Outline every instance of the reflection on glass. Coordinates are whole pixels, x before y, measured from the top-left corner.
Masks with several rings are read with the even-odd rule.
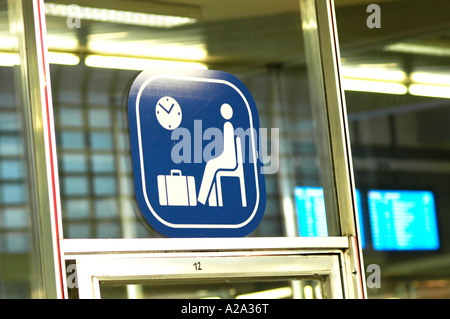
[[[61,125],[68,126],[82,126],[83,121],[82,114],[81,110],[73,108],[60,108],[59,111],[59,120]]]
[[[20,58],[17,46],[19,42],[12,25],[15,21],[10,20],[8,0],[0,0],[0,299],[9,298],[30,298],[32,293],[32,281],[31,260],[32,252],[31,217],[32,211],[29,207],[27,153],[25,145],[25,138],[24,113],[21,86]]]
[[[83,134],[80,132],[74,132],[69,131],[65,132],[62,132],[60,136],[61,143],[63,147],[70,149],[83,149],[85,146],[85,140]]]
[[[134,198],[126,102],[128,87],[140,69],[151,67],[155,63],[187,63],[187,67],[221,70],[234,74],[248,87],[257,105],[262,128],[267,129],[267,138],[261,141],[266,160],[267,208],[262,223],[251,236],[298,236],[297,220],[295,212],[294,185],[321,185],[321,173],[318,163],[317,149],[318,141],[314,131],[314,122],[309,99],[309,91],[298,0],[285,0],[261,6],[246,0],[236,7],[228,3],[197,3],[181,7],[171,4],[160,4],[166,16],[179,16],[190,19],[188,24],[165,26],[147,26],[110,18],[108,10],[120,10],[111,4],[107,11],[94,8],[101,7],[99,0],[89,3],[97,13],[96,18],[80,12],[86,8],[65,6],[57,1],[47,3],[46,16],[50,51],[73,53],[81,58],[77,65],[51,63],[52,92],[54,103],[61,185],[64,229],[70,229],[76,210],[80,215],[79,219],[95,226],[105,214],[104,201],[108,201],[108,206],[116,208],[117,213],[110,217],[112,232],[119,237],[155,237],[154,232],[147,231],[147,226],[141,224]],[[63,232],[67,239],[78,233],[85,237],[98,238],[107,233],[107,224],[77,231]],[[70,210],[66,202],[77,199],[87,201],[87,205]],[[67,26],[67,18],[79,19],[80,28]],[[137,14],[155,14],[150,6]],[[68,9],[81,10],[68,17]],[[121,235],[121,229],[136,229]],[[120,227],[125,222],[128,227]]]
[[[325,297],[322,288],[323,282],[320,280],[274,280],[256,279],[251,281],[243,280],[233,279],[226,282],[205,281],[201,282],[190,280],[188,285],[176,280],[172,281],[169,280],[151,283],[137,284],[129,284],[101,281],[100,285],[101,295],[102,299],[321,299]]]
[[[65,201],[65,210],[67,214],[67,218],[72,219],[80,219],[87,218],[88,216],[87,212],[89,211],[89,204],[88,200],[79,199],[75,199],[71,200],[69,199]]]
[[[326,237],[328,233],[326,221],[325,204],[323,190],[322,188],[307,187],[307,188],[295,187],[295,196],[299,222],[299,231],[301,236]]]
[[[324,237],[328,236],[324,196],[322,187],[295,187],[295,197],[299,228],[299,235],[306,237]],[[363,206],[360,189],[355,190],[359,225],[359,236],[361,248],[365,248],[366,240],[365,235],[364,224],[365,220],[364,215],[365,208]]]

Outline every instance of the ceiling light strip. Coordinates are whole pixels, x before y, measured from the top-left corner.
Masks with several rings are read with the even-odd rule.
[[[15,53],[12,53],[0,52],[0,66],[9,66],[11,67],[15,65],[20,65],[21,62],[19,54]]]
[[[450,56],[450,48],[446,47],[438,46],[432,46],[423,44],[405,43],[396,43],[385,47],[385,51],[405,53],[412,54],[424,55],[437,56],[441,56],[445,57]]]
[[[344,90],[351,91],[370,92],[374,93],[393,94],[397,94],[402,95],[408,92],[407,86],[403,84],[394,82],[389,82],[369,80],[354,79],[350,79],[344,78],[343,81],[343,86]]]
[[[194,62],[177,61],[163,60],[149,59],[139,58],[132,58],[112,56],[92,55],[88,55],[85,60],[85,64],[90,67],[131,70],[143,70],[152,67],[165,67],[169,68],[173,67],[201,69],[207,69],[207,66],[205,64]]]
[[[342,69],[344,78],[352,78],[359,79],[374,80],[395,82],[399,82],[403,81],[407,79],[407,73],[399,69],[389,68],[364,67],[345,67],[345,65]]]
[[[80,59],[76,54],[59,52],[49,52],[48,55],[49,59],[49,63],[53,64],[70,65],[78,65],[80,61]]]
[[[49,63],[53,64],[72,65],[76,65],[80,63],[80,58],[76,54],[57,52],[49,52]],[[19,54],[15,53],[5,52],[0,52],[0,66],[12,66],[21,64],[21,60]]]
[[[279,299],[288,298],[292,296],[293,292],[291,287],[281,287],[283,288],[278,288],[262,291],[255,292],[236,296],[236,299]]]
[[[411,84],[408,89],[408,90],[411,95],[422,96],[432,97],[439,98],[446,98],[450,99],[450,86],[438,85],[415,84]]]
[[[67,5],[51,3],[45,3],[45,11],[47,15],[54,16],[64,17],[83,20],[83,19],[96,21],[144,26],[166,28],[168,28],[188,24],[195,23],[196,19],[185,17],[151,14],[117,10],[99,8],[87,7],[76,5]]]

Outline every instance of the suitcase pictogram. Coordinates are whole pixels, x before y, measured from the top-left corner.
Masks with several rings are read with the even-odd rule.
[[[158,175],[157,179],[159,202],[161,206],[197,206],[197,200],[195,184],[195,178],[192,176],[183,176],[181,170],[174,169],[170,171],[170,175]]]

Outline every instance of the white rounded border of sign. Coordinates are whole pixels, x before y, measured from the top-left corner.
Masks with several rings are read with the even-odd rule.
[[[144,81],[139,90],[136,99],[136,115],[137,131],[139,151],[140,170],[142,185],[142,189],[145,201],[152,215],[160,222],[166,226],[173,228],[200,228],[235,229],[243,227],[252,221],[258,209],[260,197],[259,184],[257,168],[256,149],[252,115],[249,104],[243,93],[233,84],[227,81],[218,79],[196,77],[176,75],[155,75]],[[254,172],[256,189],[256,204],[250,217],[242,223],[236,224],[177,224],[168,222],[158,215],[151,205],[147,195],[145,176],[145,169],[142,148],[141,129],[139,109],[139,104],[142,93],[146,86],[151,82],[158,79],[171,79],[185,81],[190,81],[223,84],[228,86],[235,90],[242,98],[247,108],[249,116],[251,137]]]

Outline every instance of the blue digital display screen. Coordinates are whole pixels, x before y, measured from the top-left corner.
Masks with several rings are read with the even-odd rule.
[[[358,214],[359,226],[359,230],[361,245],[361,249],[364,249],[365,247],[365,242],[364,223],[362,205],[361,199],[361,195],[359,190],[356,190],[356,198]]]
[[[370,190],[368,193],[368,200],[370,221],[372,233],[373,244],[374,250],[435,250],[439,248],[439,242],[437,226],[436,211],[434,196],[432,192],[428,191],[394,190]]]
[[[297,210],[298,222],[300,236],[309,237],[324,237],[328,236],[327,222],[326,217],[325,205],[323,189],[320,187],[296,187],[294,191]],[[363,230],[362,209],[360,193],[357,189],[356,191],[358,212],[360,227],[360,231],[361,247],[364,248],[365,244],[365,239]]]
[[[324,237],[328,236],[327,224],[323,189],[319,187],[296,187],[294,191],[297,210],[299,231],[301,236],[306,237]]]

